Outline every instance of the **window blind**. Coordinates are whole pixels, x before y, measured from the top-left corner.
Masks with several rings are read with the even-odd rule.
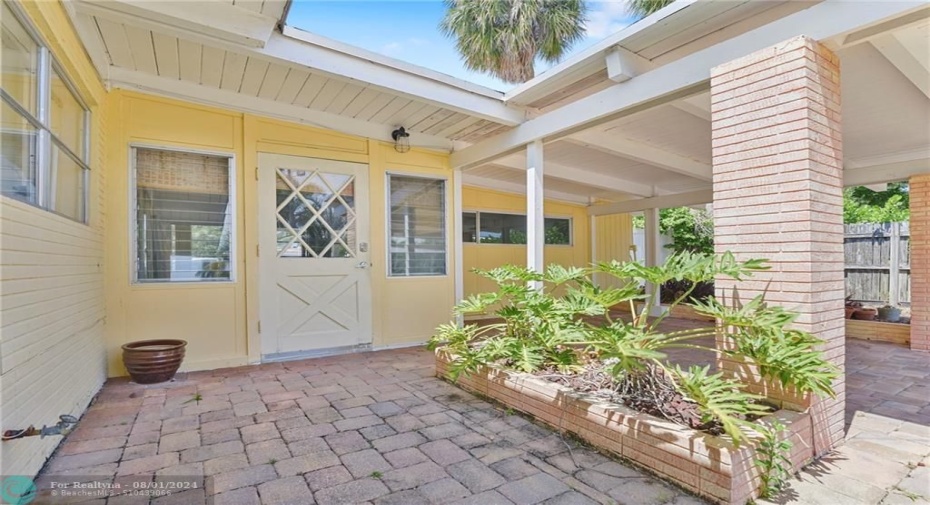
[[[143,148],[135,148],[136,209],[135,216],[137,278],[138,282],[205,281],[229,280],[231,276],[231,249],[234,243],[232,205],[230,194],[229,158],[225,157]]]
[[[390,237],[389,251],[390,275],[395,276],[446,275],[445,180],[440,180],[416,177],[389,175],[388,186],[390,209],[389,221]]]

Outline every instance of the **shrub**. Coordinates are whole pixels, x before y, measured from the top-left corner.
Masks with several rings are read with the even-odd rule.
[[[810,334],[790,328],[797,315],[766,303],[761,295],[743,304],[725,305],[712,296],[702,301],[692,301],[697,312],[717,319],[718,326],[661,332],[658,325],[666,317],[648,318],[652,307],[659,303],[658,297],[643,295],[638,287],[645,282],[662,285],[672,282],[687,284],[670,303],[671,307],[690,299],[696,287],[721,275],[740,280],[767,268],[763,260],[737,261],[731,253],[715,256],[684,251],[670,256],[663,266],[648,267],[636,262],[609,262],[586,268],[551,266],[542,273],[511,265],[478,273],[496,282],[498,291],[470,296],[455,308],[457,314],[494,312],[502,321],[484,326],[447,324],[440,327],[429,347],[445,346],[452,355],[450,375],[453,380],[463,373],[471,373],[483,365],[494,365],[529,373],[544,371],[607,378],[615,391],[624,391],[627,396],[661,396],[642,388],[661,388],[664,398],[679,397],[693,405],[703,424],[713,423],[738,445],[751,436],[766,433],[753,421],[771,410],[739,380],[697,366],[684,370],[669,363],[665,351],[675,348],[709,349],[694,342],[714,335],[725,327],[734,346],[720,352],[755,363],[762,377],[803,394],[834,395],[831,384],[838,371],[815,348],[819,341]],[[601,288],[591,280],[594,273],[613,276],[621,281],[619,287]],[[631,317],[619,319],[611,310],[620,305],[629,305]]]

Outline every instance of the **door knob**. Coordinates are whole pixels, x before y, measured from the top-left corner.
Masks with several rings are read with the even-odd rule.
[[[363,269],[367,268],[370,266],[369,262],[365,261],[360,261],[356,266],[356,268]]]

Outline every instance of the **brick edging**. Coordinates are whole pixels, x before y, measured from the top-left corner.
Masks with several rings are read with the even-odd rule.
[[[745,445],[738,448],[724,438],[707,434],[619,405],[578,393],[568,388],[532,376],[491,367],[482,367],[477,373],[459,376],[455,383],[458,387],[490,398],[559,430],[569,432],[602,450],[618,455],[635,463],[691,492],[722,504],[741,504],[758,496],[759,474],[755,464],[755,450]],[[772,414],[786,426],[793,443],[791,458],[795,472],[812,460],[812,421],[809,413],[780,410]],[[448,379],[449,354],[441,348],[436,353],[436,376]]]

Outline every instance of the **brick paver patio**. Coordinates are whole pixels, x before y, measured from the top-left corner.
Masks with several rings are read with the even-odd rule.
[[[39,478],[39,503],[63,503],[49,498],[48,482],[63,476],[117,482],[128,480],[164,481],[172,476],[195,477],[201,488],[152,500],[156,504],[176,503],[257,504],[343,504],[366,503],[401,504],[578,504],[601,503],[687,505],[703,502],[671,486],[477,398],[434,377],[433,356],[420,348],[349,355],[178,375],[176,382],[151,386],[139,386],[122,379],[109,381],[71,435],[64,441]],[[839,503],[836,497],[869,496],[849,503],[893,503],[901,495],[918,504],[930,494],[919,487],[928,482],[926,457],[930,452],[930,396],[918,393],[930,383],[930,358],[886,343],[848,342],[850,420],[864,407],[882,409],[882,414],[906,416],[906,420],[856,416],[843,459],[828,459],[794,484],[782,500],[798,503]],[[857,458],[884,476],[880,483],[863,487],[874,471],[861,468]],[[106,503],[149,503],[148,497],[121,496]],[[82,503],[105,503],[96,498]]]

